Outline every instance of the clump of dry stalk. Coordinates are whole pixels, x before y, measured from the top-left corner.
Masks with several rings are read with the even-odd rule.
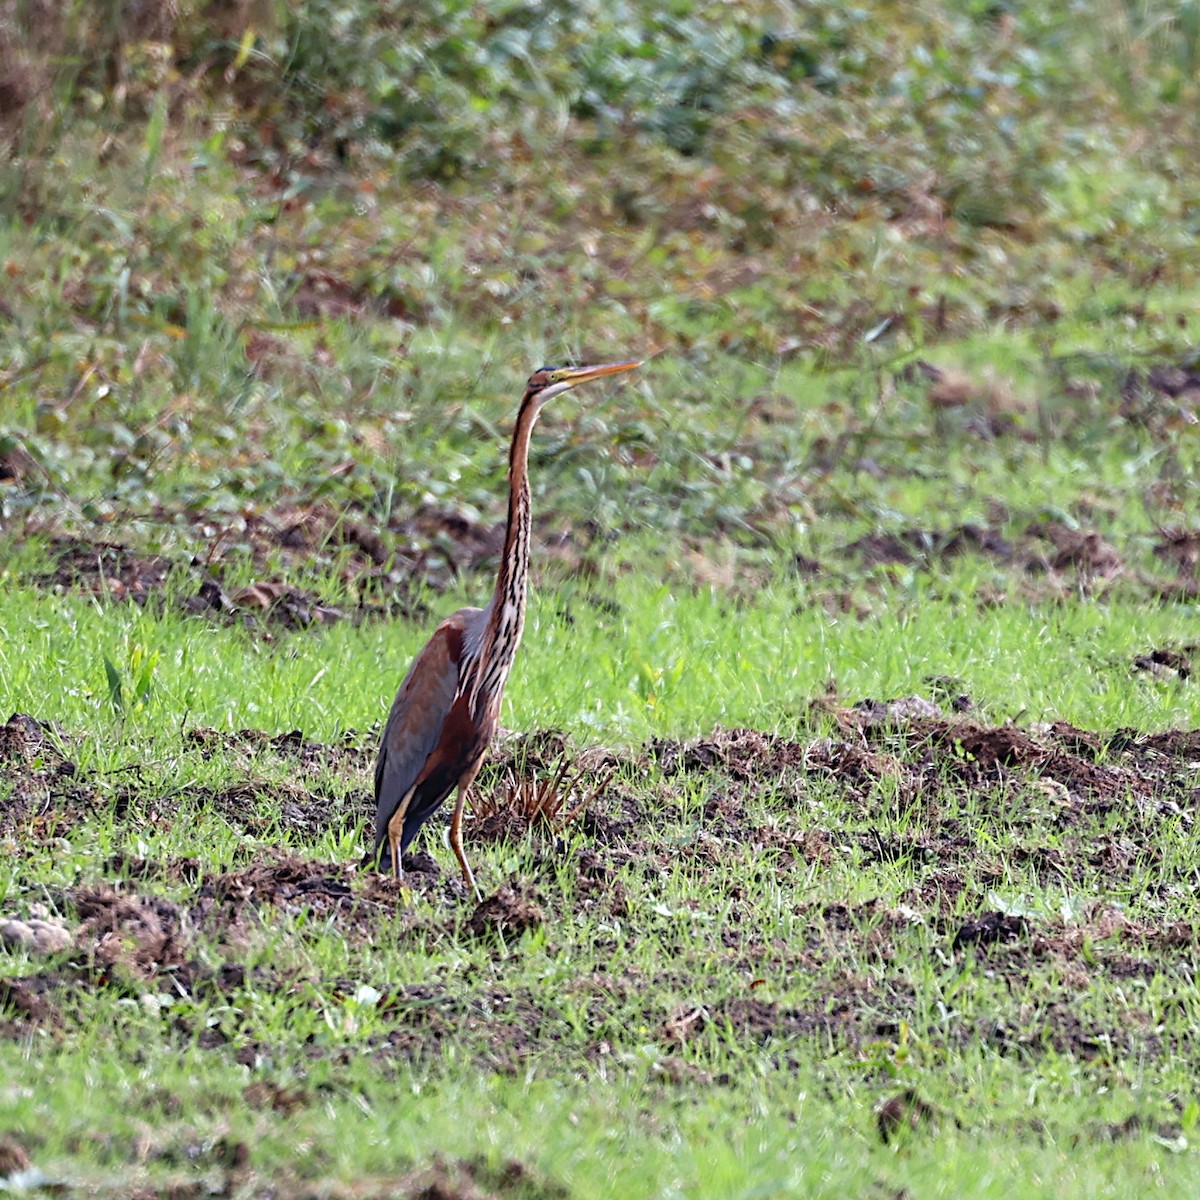
[[[561,753],[544,771],[525,774],[519,769],[525,764],[514,761],[506,767],[498,785],[475,797],[473,808],[476,818],[482,820],[494,817],[521,822],[531,827],[539,823],[556,832],[561,831],[578,819],[607,787],[616,769],[612,767],[598,777],[585,782],[585,772],[578,760]]]

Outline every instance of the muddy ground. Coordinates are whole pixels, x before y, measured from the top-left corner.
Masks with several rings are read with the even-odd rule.
[[[46,565],[26,577],[35,586],[145,604],[168,604],[209,619],[282,630],[377,617],[430,618],[421,591],[443,592],[460,573],[493,567],[502,544],[503,526],[470,520],[448,510],[427,510],[385,527],[341,517],[325,506],[283,507],[258,515],[237,514],[221,524],[189,513],[159,514],[164,526],[186,528],[186,537],[201,547],[193,556],[146,554],[129,545],[81,537],[62,531],[43,536]],[[1006,570],[1006,591],[981,594],[984,604],[1114,592],[1146,598],[1193,600],[1200,592],[1200,527],[1161,528],[1145,560],[1096,529],[1040,519],[1014,524],[1010,513],[996,513],[997,523],[918,527],[866,535],[833,549],[825,560],[797,557],[796,572],[821,581],[827,607],[853,611],[852,591],[873,573],[905,568],[936,570],[963,556],[978,556]],[[539,563],[587,580],[597,573],[596,549],[604,540],[596,527],[563,529],[551,518],[538,521]],[[699,546],[686,557],[699,582],[721,585],[722,576]],[[333,573],[338,597],[329,597],[330,585],[302,586],[290,579]]]
[[[502,880],[483,867],[492,894],[477,906],[442,858],[423,850],[407,859],[404,887],[354,861],[332,862],[249,846],[220,870],[190,855],[153,859],[118,852],[90,877],[54,894],[40,885],[7,899],[0,936],[32,954],[33,969],[0,980],[0,1036],[68,1038],[99,989],[130,997],[165,992],[235,1012],[249,990],[299,1008],[354,994],[362,980],[313,979],[311,969],[273,965],[246,954],[264,925],[297,914],[353,943],[433,947],[450,938],[488,946],[497,969],[476,983],[447,979],[373,981],[380,1028],[370,1041],[377,1055],[434,1060],[448,1037],[468,1046],[486,1069],[514,1073],[557,1052],[604,1057],[625,1029],[646,1028],[661,1047],[663,1077],[678,1082],[714,1075],[687,1048],[721,1029],[787,1063],[805,1039],[855,1051],[892,1035],[911,1016],[912,988],[899,968],[920,929],[924,951],[950,961],[974,954],[1019,998],[1031,973],[1048,964],[1080,989],[1058,988],[1032,1016],[1020,1006],[947,1030],[949,1042],[980,1038],[1004,1054],[1055,1052],[1089,1058],[1176,1054],[1182,1048],[1152,1031],[1096,1018],[1080,1000],[1090,979],[1194,978],[1197,936],[1190,920],[1148,917],[1188,883],[1186,864],[1158,860],[1161,826],[1190,829],[1199,796],[1200,731],[1086,731],[1060,722],[1030,730],[981,725],[970,716],[915,697],[841,707],[831,698],[820,706],[834,733],[795,743],[751,730],[723,730],[691,743],[655,741],[634,754],[575,753],[553,732],[510,741],[489,763],[468,841],[476,850],[506,840],[531,849],[529,874]],[[264,785],[164,798],[130,784],[111,809],[128,842],[193,813],[209,812],[260,840],[279,828],[299,847],[330,827],[366,822],[366,794],[315,795],[304,782],[313,771],[366,770],[370,753],[352,744],[320,745],[296,735],[188,733],[190,750],[230,753],[249,746],[295,763],[294,782],[277,786],[272,814],[264,816]],[[670,943],[651,911],[680,863],[733,903],[727,920],[704,935],[741,990],[715,989],[688,968],[690,926],[679,927],[678,959],[652,974],[615,952],[560,996],[506,981],[504,963],[525,931],[541,927],[555,940],[578,920],[620,923],[635,940],[642,924]],[[16,715],[0,728],[0,763],[12,789],[0,807],[0,834],[14,853],[37,861],[100,817],[101,791],[69,758],[70,737],[31,716]],[[893,863],[911,882],[900,897],[852,902],[796,900],[804,936],[786,943],[755,925],[754,893],[772,879],[791,886],[848,854],[862,865]],[[1070,918],[997,910],[990,889],[1021,872],[1095,898]],[[252,1066],[271,1055],[249,1024],[175,1019],[174,1036]],[[803,971],[826,980],[820,1003],[802,1009],[762,997],[753,982]],[[559,1009],[563,1002],[587,1008],[589,1033],[581,1036]],[[550,795],[549,779],[570,803],[531,805],[529,797]],[[300,1104],[308,1097],[263,1092],[264,1104]],[[311,1054],[352,1056],[359,1048],[324,1045]],[[704,805],[681,809],[679,795],[698,790]],[[690,1001],[665,1008],[663,996],[683,993]]]

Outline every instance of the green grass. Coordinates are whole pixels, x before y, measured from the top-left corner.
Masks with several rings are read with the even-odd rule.
[[[817,586],[784,578],[767,584],[751,598],[735,599],[712,589],[660,586],[643,575],[629,576],[605,592],[608,611],[588,602],[589,590],[534,591],[525,641],[507,692],[503,724],[519,729],[561,728],[585,743],[635,744],[653,736],[687,737],[719,723],[791,734],[805,726],[808,702],[832,680],[845,701],[930,693],[930,677],[953,676],[990,722],[1063,719],[1091,729],[1190,727],[1200,722],[1200,698],[1186,682],[1155,679],[1133,669],[1133,659],[1159,645],[1180,645],[1194,636],[1195,607],[1185,604],[1149,605],[1118,599],[1102,603],[1010,604],[980,609],[973,599],[979,584],[978,570],[968,563],[936,582],[914,572],[876,598],[870,615],[831,617],[812,598]],[[435,598],[435,617],[426,623],[348,622],[282,639],[216,626],[205,619],[7,588],[0,602],[0,619],[9,636],[0,656],[8,709],[53,717],[109,757],[124,738],[143,749],[157,738],[177,738],[180,725],[282,732],[298,728],[319,741],[378,727],[408,665],[437,621],[462,603],[485,603],[488,585],[483,580],[468,594]],[[104,660],[108,659],[122,679],[125,708],[116,709]],[[145,697],[137,700],[138,682],[147,672]]]
[[[1128,1091],[1100,1095],[1068,1069],[1035,1081],[981,1065],[969,1081],[983,1097],[1020,1091],[1033,1097],[1028,1107],[999,1109],[997,1124],[1025,1128],[1026,1133],[1008,1137],[957,1132],[952,1124],[934,1144],[909,1138],[898,1150],[881,1146],[863,1115],[860,1089],[852,1085],[830,1101],[821,1075],[770,1082],[752,1077],[743,1085],[684,1100],[640,1065],[618,1069],[618,1080],[591,1078],[576,1084],[467,1079],[448,1085],[412,1077],[382,1091],[358,1062],[331,1080],[323,1103],[289,1119],[286,1134],[265,1114],[229,1100],[244,1087],[242,1076],[194,1060],[132,1084],[126,1068],[102,1056],[81,1079],[62,1079],[59,1063],[33,1064],[22,1106],[31,1125],[61,1110],[76,1113],[71,1128],[53,1136],[46,1149],[95,1156],[94,1181],[110,1190],[183,1175],[174,1164],[188,1155],[199,1178],[219,1178],[227,1143],[242,1138],[251,1141],[249,1180],[258,1180],[258,1163],[286,1162],[282,1175],[301,1195],[318,1180],[392,1178],[409,1174],[423,1147],[436,1146],[443,1159],[482,1159],[496,1176],[512,1158],[533,1166],[524,1196],[552,1195],[569,1180],[570,1194],[586,1198],[628,1194],[746,1197],[794,1192],[812,1196],[879,1195],[955,1196],[967,1182],[982,1196],[1018,1195],[1126,1196],[1130,1186],[1152,1187],[1166,1195],[1189,1195],[1188,1158],[1149,1138],[1115,1144],[1089,1143],[1084,1151],[1053,1128],[1030,1133],[1048,1110],[1069,1111],[1084,1125],[1126,1115],[1135,1097]],[[106,1095],[108,1146],[89,1145],[96,1091]],[[182,1099],[184,1110],[205,1115],[186,1124],[153,1102],[164,1095]],[[120,1147],[125,1141],[144,1144],[147,1164],[131,1170]]]
[[[52,801],[68,822],[50,839],[18,834],[0,875],[6,911],[25,911],[36,897],[70,918],[77,891],[101,879],[178,904],[190,970],[239,963],[245,980],[220,993],[121,964],[98,977],[86,947],[58,961],[79,983],[53,994],[63,1032],[34,1028],[2,1044],[4,1121],[48,1175],[109,1194],[188,1179],[319,1195],[336,1181],[417,1190],[436,1157],[459,1182],[521,1161],[524,1183],[494,1185],[501,1195],[559,1185],[571,1196],[770,1193],[999,1194],[1017,1176],[1039,1180],[1018,1194],[1121,1195],[1135,1176],[1182,1196],[1189,1185],[1196,1019],[1187,950],[1144,931],[1195,922],[1189,887],[1196,840],[1185,816],[1149,815],[1134,801],[1062,826],[1064,795],[1032,785],[993,790],[957,785],[912,804],[883,776],[865,790],[823,770],[768,769],[747,784],[716,770],[669,775],[633,754],[615,784],[647,808],[610,867],[622,891],[592,890],[578,864],[587,836],[471,844],[486,888],[509,878],[535,890],[548,923],[500,943],[468,935],[463,902],[420,890],[386,902],[366,926],[300,900],[200,917],[198,884],[170,874],[169,863],[198,857],[200,882],[291,850],[320,872],[357,857],[368,804],[370,757],[305,765],[262,742],[212,755],[179,741],[182,727],[300,729],[328,741],[375,724],[424,628],[370,622],[270,641],[195,618],[7,588],[4,598],[6,705],[63,722],[64,746],[93,797],[85,819]],[[1196,726],[1194,689],[1134,674],[1129,660],[1149,643],[1186,637],[1191,610],[1099,603],[977,609],[969,570],[947,580],[949,599],[894,587],[877,617],[835,621],[805,603],[806,585],[782,579],[741,602],[705,589],[670,591],[632,575],[610,590],[621,616],[605,616],[553,589],[538,594],[505,717],[519,729],[561,725],[582,747],[691,735],[718,722],[778,732],[816,746],[832,727],[807,707],[832,675],[843,699],[929,693],[928,675],[954,671],[988,723],[1064,718],[1086,728]],[[952,930],[996,906],[1031,921],[1038,942],[951,953]],[[102,659],[124,668],[136,646],[159,658],[143,702],[114,714]],[[938,1114],[885,1147],[876,1133],[874,1109],[909,1088]],[[321,801],[327,827],[292,826],[286,806]],[[39,973],[47,965],[21,951],[8,955],[8,978]],[[761,1004],[785,1024],[758,1032],[738,1004]],[[921,889],[950,876],[964,887],[931,906]],[[1115,871],[1095,857],[1108,845],[1129,846],[1132,859]],[[299,1096],[286,1120],[269,1107],[278,1089]],[[770,838],[815,837],[797,859]],[[112,863],[132,857],[153,864],[147,878]],[[894,753],[915,766],[921,750],[899,738]],[[737,834],[718,815],[731,802]],[[1011,1049],[998,1055],[997,1020]]]
[[[1175,386],[1196,364],[1196,5],[816,5],[530,6],[308,0],[298,5],[0,8],[4,157],[0,172],[0,710],[54,723],[53,731],[0,730],[0,917],[61,919],[73,944],[52,956],[0,947],[0,1129],[74,1195],[516,1197],[1193,1195],[1198,1095],[1195,740],[1149,735],[1200,727],[1195,542],[1200,489],[1195,393]],[[518,733],[563,730],[586,787],[613,770],[586,821],[560,830],[473,819],[467,846],[489,897],[528,927],[489,925],[462,894],[436,824],[425,838],[441,873],[410,872],[404,891],[361,869],[378,727],[406,667],[442,615],[488,598],[505,498],[506,441],[522,382],[538,363],[628,356],[649,359],[623,386],[572,393],[544,413],[531,452],[535,523],[532,606],[501,720]],[[529,744],[502,741],[481,779],[487,797],[546,769]],[[170,558],[167,582],[128,602],[130,561],[88,549],[103,541]],[[936,699],[945,719],[872,726],[854,703]],[[928,1110],[885,1143],[877,1110],[911,1092]],[[294,607],[264,612],[245,588],[290,586]],[[1134,669],[1153,650],[1178,652],[1181,669]]]

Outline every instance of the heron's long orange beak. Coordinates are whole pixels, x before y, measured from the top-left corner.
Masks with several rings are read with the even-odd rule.
[[[630,371],[641,366],[644,360],[637,360],[604,364],[600,365],[566,369],[559,382],[571,387],[600,378]]]

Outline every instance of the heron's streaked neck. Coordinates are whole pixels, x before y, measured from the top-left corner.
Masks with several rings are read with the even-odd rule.
[[[539,407],[535,396],[526,393],[518,413],[510,451],[509,479],[510,487],[507,526],[496,586],[491,606],[492,658],[502,663],[505,673],[514,659],[524,625],[531,529],[531,501],[528,480],[528,450]]]

